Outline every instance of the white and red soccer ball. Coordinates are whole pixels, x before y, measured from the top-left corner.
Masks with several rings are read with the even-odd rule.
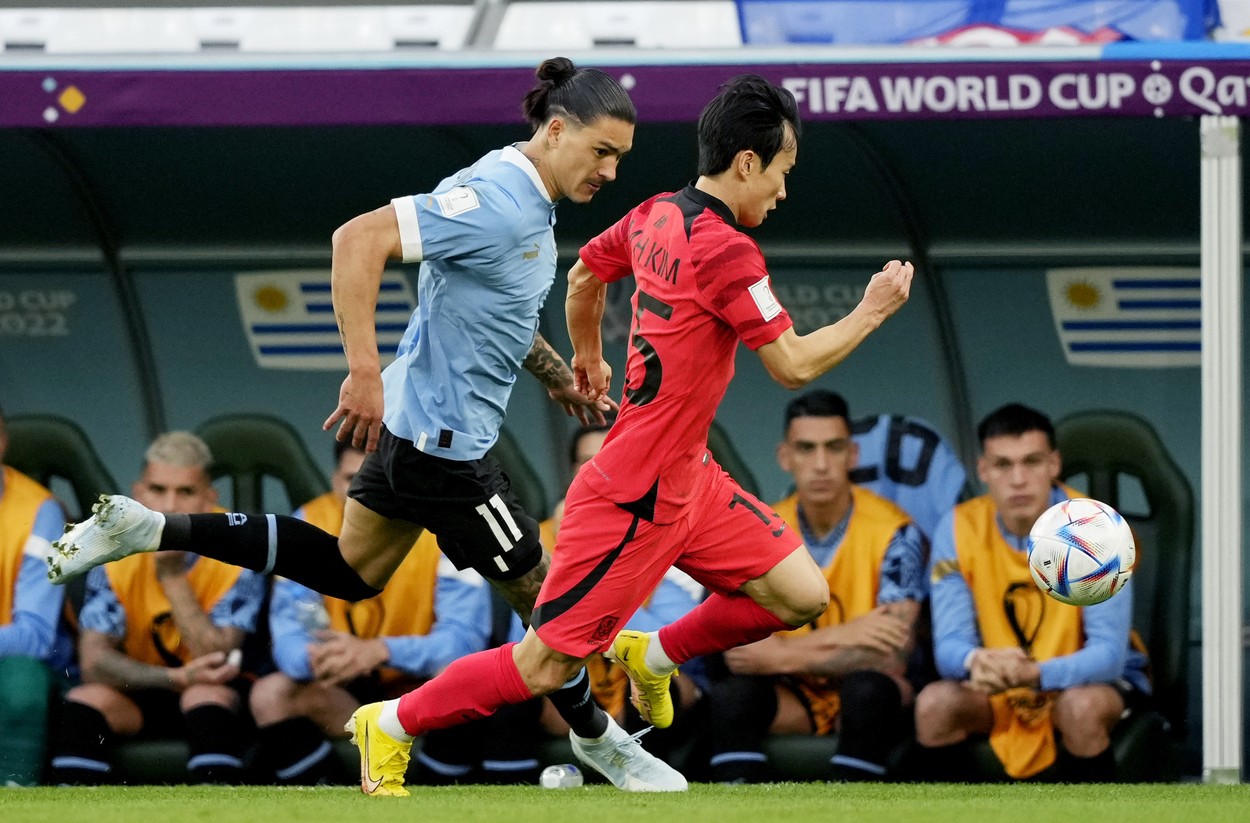
[[[1041,589],[1055,599],[1071,605],[1088,606],[1103,602],[1122,589],[1132,575],[1136,559],[1135,543],[1130,529],[1124,518],[1110,506],[1094,499],[1074,498],[1057,503],[1041,515],[1029,533],[1028,560],[1032,576]]]

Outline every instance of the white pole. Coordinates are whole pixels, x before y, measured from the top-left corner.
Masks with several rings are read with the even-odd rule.
[[[1202,431],[1201,435],[1202,689],[1203,780],[1208,783],[1238,783],[1241,777],[1242,713],[1241,551],[1243,543],[1242,524],[1241,399],[1242,395],[1241,344],[1242,287],[1241,176],[1238,118],[1206,116],[1201,118],[1201,301],[1202,305],[1201,362]]]

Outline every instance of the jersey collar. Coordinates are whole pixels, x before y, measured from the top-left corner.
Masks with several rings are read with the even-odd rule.
[[[548,203],[552,202],[545,185],[532,161],[518,149],[515,144],[506,146],[502,150],[501,160],[516,166],[526,173],[542,196]]]
[[[730,226],[736,226],[737,222],[732,210],[721,200],[701,190],[697,189],[694,183],[689,183],[681,194],[699,205],[711,210],[719,216]]]

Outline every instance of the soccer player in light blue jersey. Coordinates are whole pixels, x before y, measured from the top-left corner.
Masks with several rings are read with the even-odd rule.
[[[324,425],[370,454],[350,489],[340,538],[292,517],[231,515],[160,515],[117,495],[99,503],[93,516],[59,540],[49,576],[59,582],[100,564],[140,551],[178,549],[285,577],[322,593],[350,601],[373,597],[385,585],[424,528],[438,535],[440,549],[459,568],[474,568],[487,578],[527,623],[548,566],[535,522],[523,511],[499,465],[485,453],[498,436],[513,383],[522,367],[538,377],[556,402],[583,421],[601,418],[614,404],[578,393],[568,366],[537,332],[539,311],[556,274],[555,205],[562,197],[584,204],[616,176],[617,166],[632,144],[636,112],[627,94],[607,74],[556,57],[541,64],[522,108],[534,131],[530,140],[493,151],[424,194],[402,198],[347,222],[333,234],[333,303],[349,366],[337,406]],[[685,789],[685,778],[646,753],[593,703],[584,670],[551,698],[569,724],[583,757],[622,789]],[[396,361],[381,372],[375,328],[375,310],[383,268],[393,258],[420,263],[419,305],[400,344]],[[352,730],[363,747],[391,747],[405,762],[409,751],[374,733],[379,720],[375,703],[372,716],[353,715]],[[378,779],[362,772],[362,789],[371,794],[407,795],[399,768]],[[400,728],[394,716],[379,722]]]

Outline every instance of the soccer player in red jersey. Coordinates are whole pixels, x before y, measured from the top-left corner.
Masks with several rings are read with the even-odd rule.
[[[552,567],[538,597],[531,628],[522,641],[460,659],[380,716],[399,721],[383,731],[400,738],[487,715],[499,707],[562,687],[590,655],[607,649],[629,673],[643,715],[660,728],[673,722],[668,680],[677,665],[695,657],[758,640],[817,618],[827,607],[828,583],[797,537],[776,513],[729,478],[706,450],[707,433],[732,374],[738,340],[757,352],[772,376],[788,388],[798,388],[835,366],[908,299],[912,265],[893,260],[871,278],[860,304],[839,322],[800,337],[772,292],[762,253],[738,227],[757,227],[785,196],[786,177],[796,161],[800,123],[792,94],[754,75],[731,80],[699,118],[699,176],[693,186],[646,201],[584,247],[568,278],[567,320],[575,352],[572,365],[579,390],[594,398],[607,395],[612,371],[602,356],[600,324],[607,282],[634,275],[634,322],[620,414],[600,453],[581,469],[570,488]],[[618,631],[674,564],[714,593],[680,620],[650,636]]]

